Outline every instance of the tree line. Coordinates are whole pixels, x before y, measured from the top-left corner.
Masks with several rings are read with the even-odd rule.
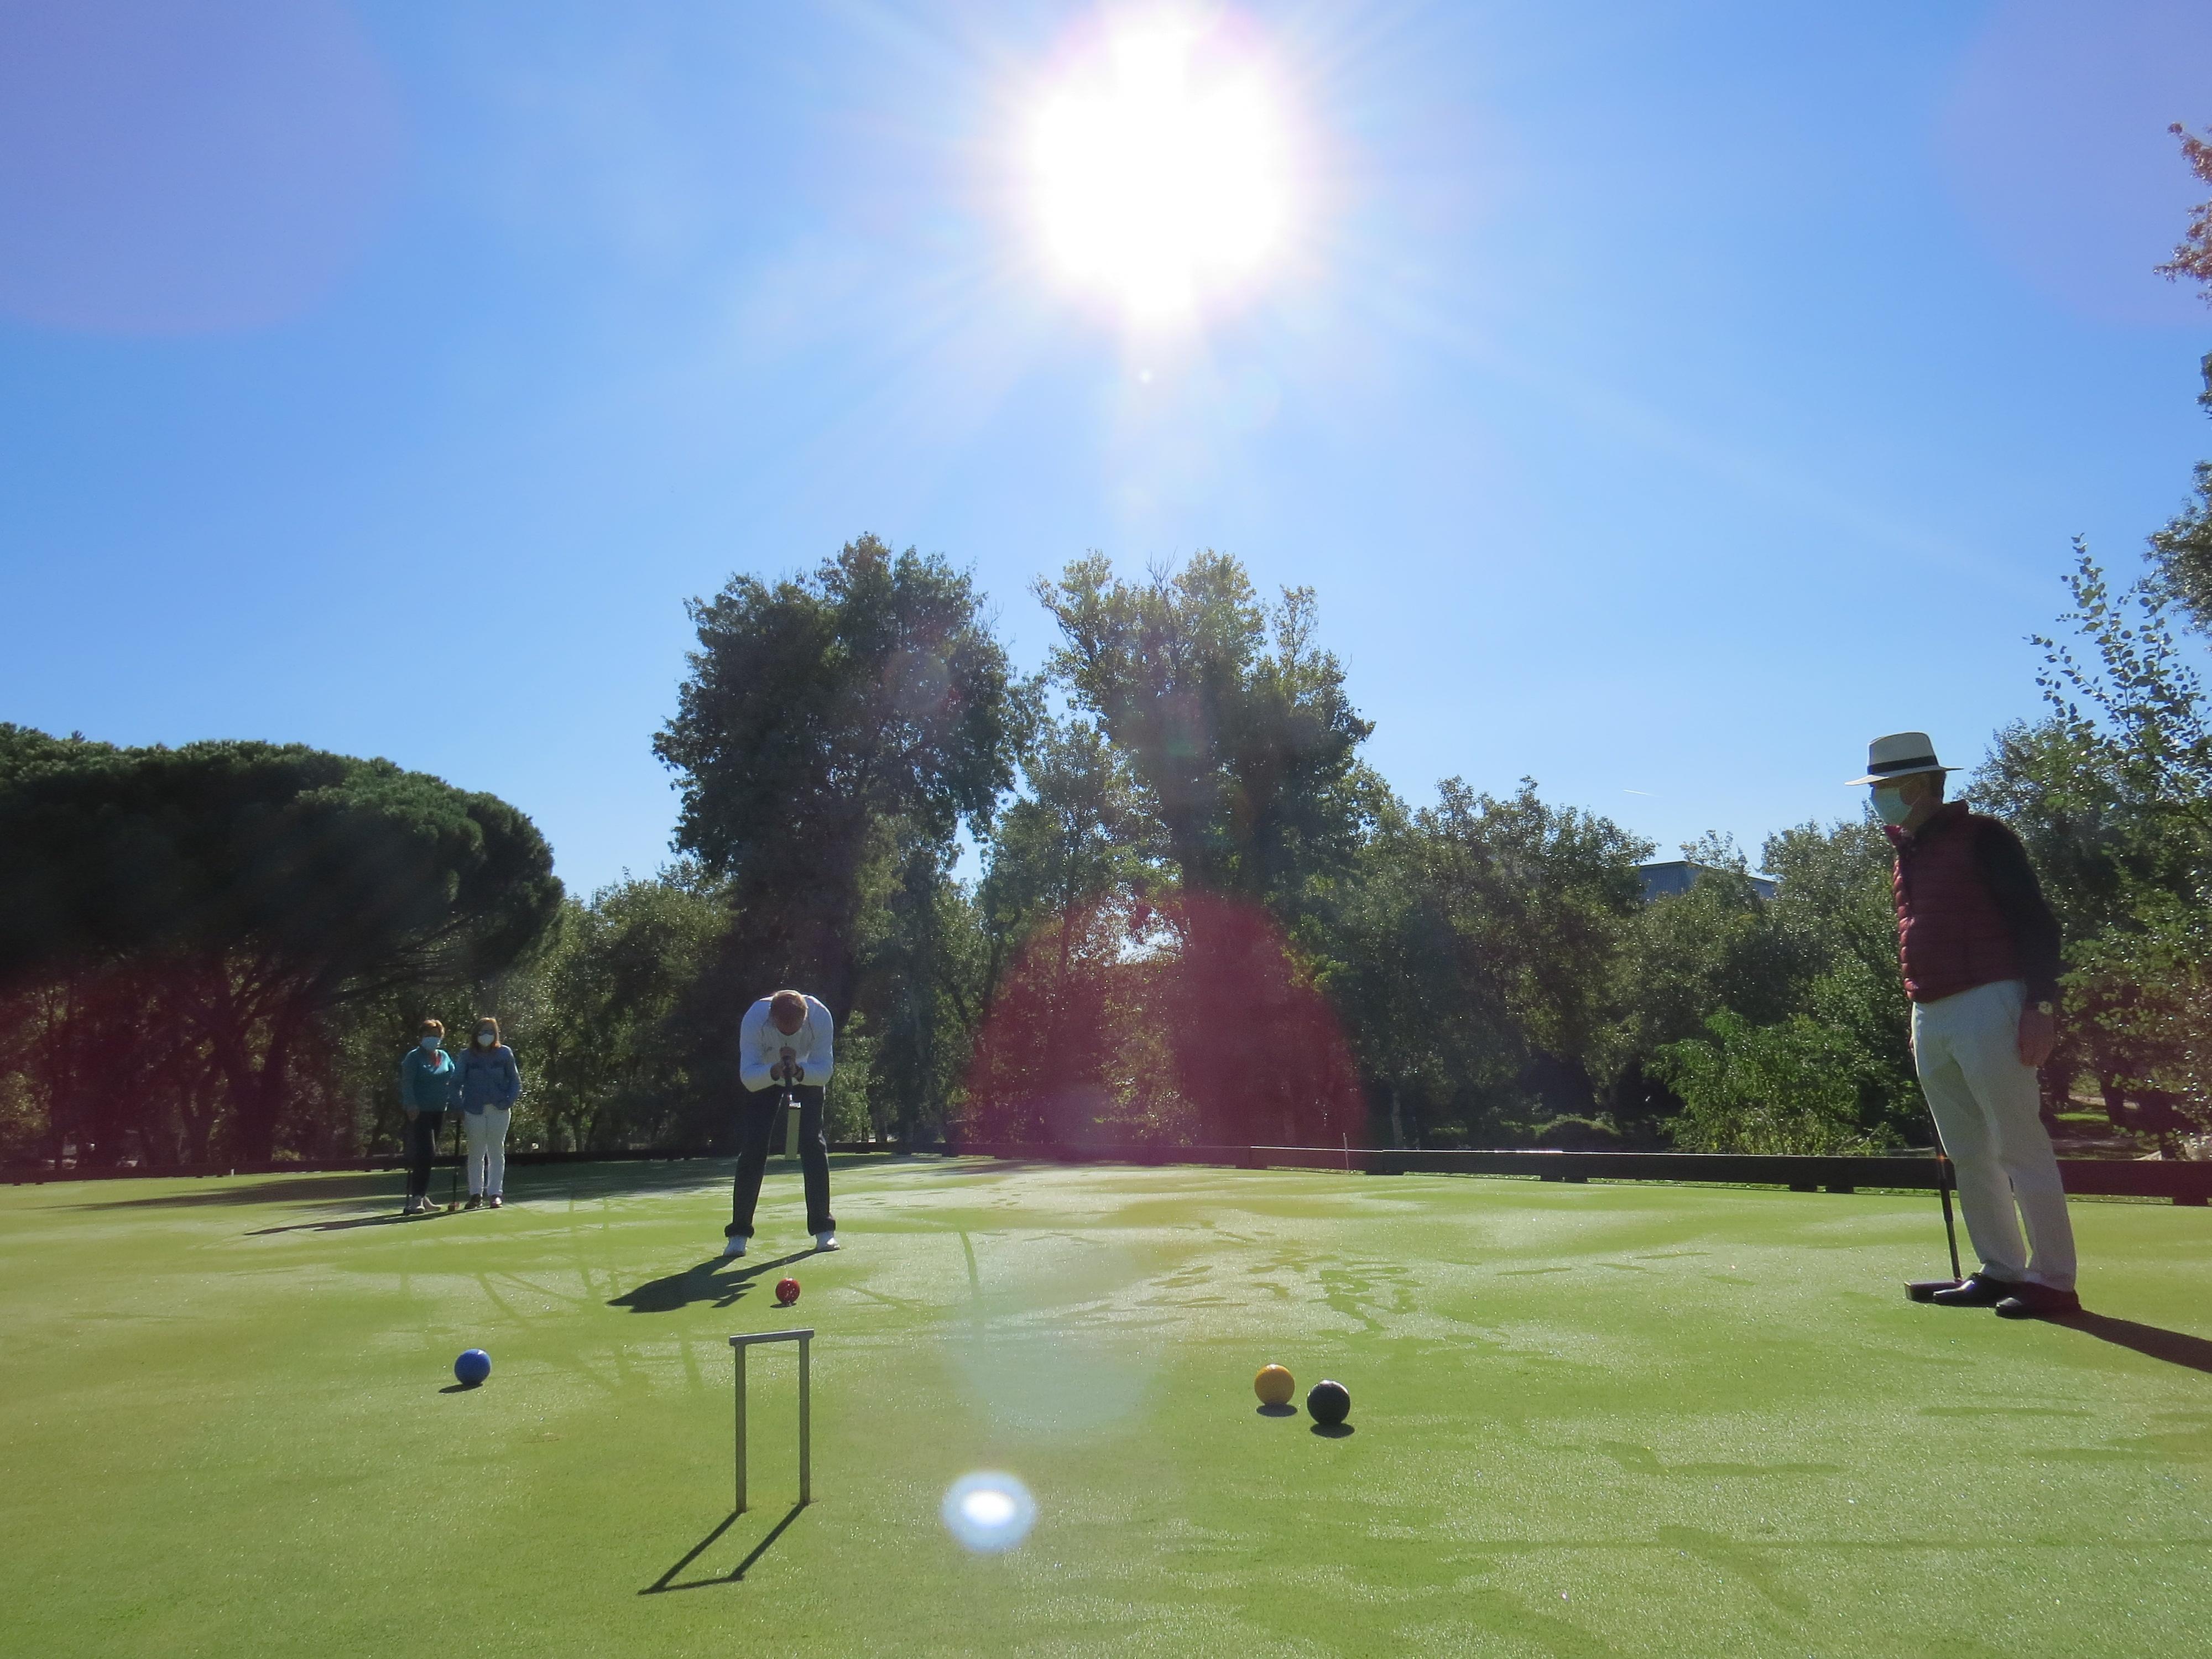
[[[1734,843],[1711,836],[1681,850],[1705,872],[1687,890],[1646,902],[1639,867],[1655,848],[1604,816],[1545,798],[1531,779],[1497,793],[1452,777],[1415,809],[1362,758],[1369,736],[1308,588],[1262,596],[1238,560],[1211,550],[1133,580],[1092,555],[1033,586],[1058,635],[1042,672],[1018,675],[972,579],[945,560],[866,537],[779,582],[742,574],[690,611],[698,634],[672,718],[652,740],[681,795],[671,865],[581,897],[562,892],[543,836],[508,803],[384,763],[245,741],[135,750],[0,724],[0,1161],[200,1164],[335,1158],[397,1144],[393,1061],[426,1012],[455,1025],[496,1013],[529,1073],[516,1140],[570,1150],[728,1146],[737,1017],[764,989],[801,984],[827,1001],[841,1026],[831,1131],[840,1139],[1675,1146],[1699,1150],[1844,1152],[1928,1139],[1907,1046],[1882,834],[1867,814],[1770,836],[1757,862],[1779,885],[1765,898]],[[2041,712],[1996,732],[1969,793],[2023,835],[2063,927],[2069,1014],[2045,1080],[2054,1109],[2084,1093],[2120,1128],[2173,1145],[2212,1110],[2212,721],[2198,665],[2212,628],[2212,461],[2129,580],[2077,547],[2069,611],[2045,647]],[[2212,202],[2162,270],[2212,289]],[[2190,166],[2212,185],[2212,145],[2178,130]]]
[[[180,1165],[337,1157],[391,1146],[398,1127],[389,1073],[416,1018],[498,1013],[531,1073],[520,1141],[571,1150],[728,1145],[736,1015],[765,988],[804,984],[829,1002],[842,1030],[830,1109],[836,1139],[1457,1146],[1595,1145],[1826,1152],[1925,1141],[1895,963],[1887,841],[1865,815],[1770,836],[1758,862],[1779,885],[1763,897],[1743,853],[1712,836],[1682,850],[1704,872],[1686,891],[1645,901],[1646,842],[1601,815],[1547,799],[1532,780],[1493,794],[1453,777],[1414,809],[1361,758],[1369,735],[1306,589],[1262,599],[1238,560],[1212,552],[1131,580],[1091,556],[1035,586],[1060,636],[1041,674],[1017,675],[972,580],[945,560],[861,537],[808,574],[770,584],[747,574],[691,608],[699,638],[672,719],[653,740],[681,793],[673,863],[581,898],[562,892],[544,838],[509,805],[387,763],[236,741],[137,750],[0,726],[0,1153]],[[2127,586],[2079,556],[2070,642],[2047,641],[2044,714],[1997,732],[1972,792],[2027,837],[2065,927],[2072,1009],[2050,1090],[2099,1091],[2116,1125],[2179,1133],[2209,1098],[2212,734],[2186,632],[2206,633],[2212,470]]]

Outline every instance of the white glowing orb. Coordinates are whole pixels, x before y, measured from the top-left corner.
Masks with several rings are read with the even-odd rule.
[[[995,1528],[1005,1527],[1018,1513],[1018,1505],[1011,1495],[1000,1491],[985,1489],[970,1492],[961,1503],[961,1514],[966,1521],[977,1527]]]
[[[1032,150],[1038,211],[1047,250],[1065,280],[1117,301],[1134,321],[1165,322],[1192,314],[1206,301],[1251,283],[1282,245],[1289,217],[1291,166],[1285,123],[1258,66],[1206,52],[1196,30],[1174,21],[1156,20],[1112,36],[1104,51],[1046,97],[1036,118]]]
[[[957,1540],[970,1551],[994,1554],[1016,1547],[1027,1536],[1036,1519],[1036,1504],[1025,1486],[1016,1477],[1001,1473],[978,1473],[963,1476],[948,1490],[940,1507],[941,1519]]]

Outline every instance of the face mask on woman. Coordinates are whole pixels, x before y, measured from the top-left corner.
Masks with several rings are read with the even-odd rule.
[[[481,1047],[489,1048],[495,1045],[496,1038],[495,1034],[489,1030],[480,1030],[476,1036],[476,1042]]]
[[[439,1038],[434,1035],[426,1035],[420,1039],[419,1046],[426,1053],[434,1052],[440,1047]]]

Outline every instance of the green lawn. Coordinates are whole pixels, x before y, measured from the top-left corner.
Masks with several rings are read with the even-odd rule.
[[[9,1655],[653,1655],[969,1653],[2065,1656],[2203,1651],[2212,1577],[2212,1212],[2112,1203],[2076,1204],[2092,1321],[2073,1329],[1908,1305],[1898,1284],[1942,1259],[1933,1199],[1198,1170],[1057,1169],[926,1160],[837,1169],[842,1254],[773,1267],[802,1237],[795,1172],[775,1166],[756,1256],[717,1262],[727,1167],[699,1164],[518,1171],[508,1210],[394,1223],[392,1178],[336,1176],[0,1188],[0,1533]],[[796,1515],[793,1354],[770,1348],[753,1360],[754,1507],[685,1562],[730,1510],[730,1333],[816,1326],[816,1504]],[[1036,1494],[1036,1533],[1006,1556],[967,1556],[937,1519],[945,1488],[974,1468],[1012,1469]],[[1269,1359],[1351,1387],[1355,1433],[1336,1439],[1256,1412],[1249,1380]],[[452,1358],[474,1344],[495,1358],[485,1389],[448,1394]],[[769,1293],[785,1270],[805,1285],[794,1317]]]

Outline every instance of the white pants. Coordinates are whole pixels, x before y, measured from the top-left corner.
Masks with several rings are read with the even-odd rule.
[[[462,1112],[466,1133],[468,1189],[471,1196],[503,1194],[504,1150],[511,1115],[511,1109],[488,1105],[477,1113]]]
[[[1946,1151],[1956,1166],[1959,1195],[1969,1238],[1983,1267],[1995,1278],[2071,1291],[2077,1275],[2075,1244],[2055,1155],[2039,1115],[2039,1093],[2036,1071],[2018,1058],[2018,1026],[2026,996],[2022,981],[1996,982],[1912,1008],[1912,1036],[1917,1073]]]

